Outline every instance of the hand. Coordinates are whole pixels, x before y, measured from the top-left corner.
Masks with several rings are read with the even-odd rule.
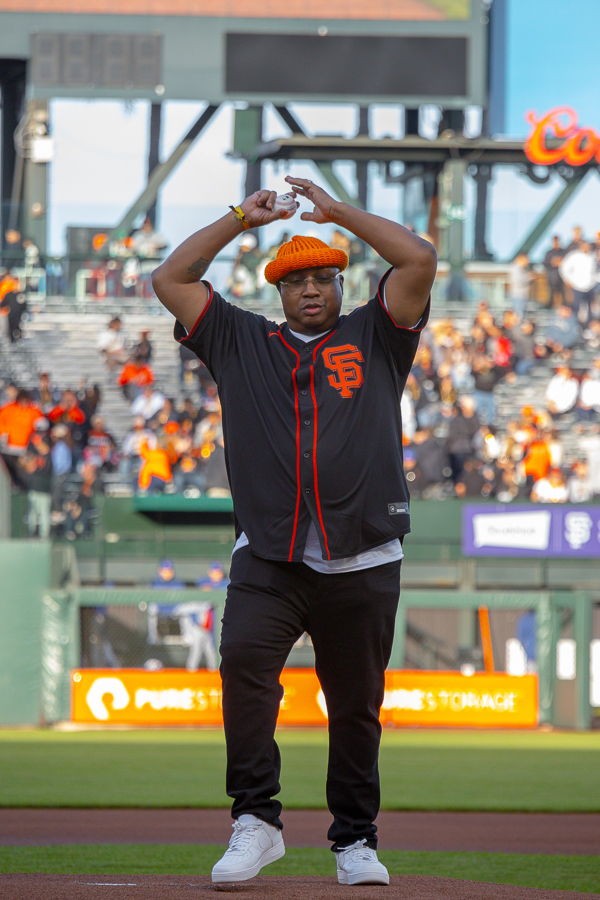
[[[284,210],[273,212],[273,205],[277,196],[277,191],[259,190],[243,201],[240,205],[251,227],[258,227],[265,225],[283,218],[285,214]],[[295,191],[291,191],[292,196],[296,197]]]
[[[336,201],[324,190],[314,184],[311,180],[286,176],[285,181],[292,186],[294,191],[301,196],[303,196],[314,204],[313,212],[303,212],[300,217],[304,221],[310,221],[316,224],[322,224],[334,221],[334,209],[336,205]]]

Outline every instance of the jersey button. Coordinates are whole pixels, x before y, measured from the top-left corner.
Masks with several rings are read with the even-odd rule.
[[[310,493],[311,489],[308,487],[307,486],[304,490],[305,493],[308,494]]]
[[[301,391],[302,395],[307,395],[307,390],[303,390]]]
[[[309,452],[304,452],[303,456],[305,457],[303,458],[309,458],[310,454]]]
[[[308,426],[309,425],[311,424],[311,420],[307,420],[309,419],[305,420],[304,419],[304,424]]]

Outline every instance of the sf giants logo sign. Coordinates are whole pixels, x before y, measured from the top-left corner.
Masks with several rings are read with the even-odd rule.
[[[323,351],[323,357],[326,367],[335,373],[328,376],[329,383],[340,392],[340,396],[347,399],[352,397],[352,391],[361,387],[364,381],[361,365],[364,360],[361,352],[357,347],[349,344],[341,346],[329,348]]]

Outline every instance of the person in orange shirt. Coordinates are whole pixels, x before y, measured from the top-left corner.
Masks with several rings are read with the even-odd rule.
[[[7,451],[19,454],[23,453],[28,444],[34,429],[33,423],[39,418],[43,418],[43,413],[37,405],[31,402],[29,394],[26,390],[20,389],[14,402],[7,404],[0,408],[0,438],[4,438]]]
[[[67,389],[62,394],[60,402],[45,414],[52,424],[66,424],[69,428],[75,468],[81,460],[81,454],[86,443],[89,430],[89,423],[86,415],[79,405],[77,396],[73,390]]]
[[[26,488],[22,475],[17,465],[18,458],[24,454],[34,431],[34,423],[38,418],[43,418],[43,414],[39,407],[31,402],[28,392],[24,390],[19,390],[14,401],[6,404],[0,408],[0,446],[2,450],[2,456],[15,484],[21,487]]]
[[[47,413],[47,416],[53,424],[63,423],[70,425],[83,425],[86,420],[85,414],[79,406],[77,396],[73,390],[65,390],[62,394],[60,402]]]
[[[546,477],[551,465],[551,455],[549,443],[544,433],[541,429],[537,428],[533,439],[527,448],[523,463],[524,472],[526,476],[531,476],[534,482]]]
[[[0,280],[0,316],[7,317],[7,335],[11,343],[14,343],[21,338],[20,325],[21,318],[25,310],[25,304],[20,301],[25,298],[20,293],[20,283],[18,279],[12,275],[11,269],[7,268],[5,274]]]
[[[142,491],[162,493],[167,485],[172,483],[172,470],[168,452],[165,447],[165,441],[160,438],[155,447],[151,447],[146,441],[142,444],[139,451],[142,462],[138,477],[138,488]]]
[[[5,274],[0,280],[0,302],[3,300],[7,293],[12,292],[18,292],[20,288],[20,282],[12,273],[11,269],[7,267]]]
[[[120,385],[126,400],[133,401],[140,391],[143,386],[154,383],[155,378],[154,373],[150,365],[146,363],[143,356],[135,354],[123,367],[117,380],[117,384]]]

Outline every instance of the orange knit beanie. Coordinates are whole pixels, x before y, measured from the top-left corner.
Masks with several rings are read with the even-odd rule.
[[[275,258],[265,268],[265,276],[267,281],[272,284],[276,284],[279,280],[292,271],[321,266],[331,266],[343,270],[348,266],[349,258],[345,252],[331,247],[319,239],[311,237],[293,236],[291,240],[280,247]]]

